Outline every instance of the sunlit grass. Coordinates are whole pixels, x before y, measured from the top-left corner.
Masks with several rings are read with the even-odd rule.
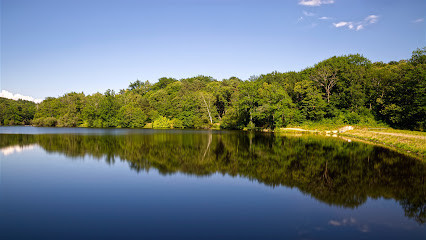
[[[354,129],[342,133],[338,133],[340,129],[350,124],[336,123],[325,120],[327,121],[315,122],[309,122],[297,125],[293,125],[277,130],[280,132],[287,132],[289,133],[294,132],[305,133],[334,134],[336,133],[345,136],[360,139],[369,142],[371,142],[403,152],[421,159],[425,161],[426,153],[426,132],[393,129],[383,124],[378,124],[368,125],[362,124],[352,125]]]
[[[408,153],[413,153],[419,156],[424,160],[426,156],[426,133],[422,132],[410,131],[405,130],[385,129],[373,129],[356,129],[341,134],[346,136],[358,138],[369,141],[377,143],[394,148],[406,151]]]

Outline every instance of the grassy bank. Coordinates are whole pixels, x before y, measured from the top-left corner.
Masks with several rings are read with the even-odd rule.
[[[357,138],[382,145],[409,153],[411,155],[415,155],[421,158],[425,162],[426,152],[426,133],[424,132],[408,131],[404,130],[384,129],[365,128],[357,129],[356,129],[342,133],[340,134],[344,136]]]
[[[341,136],[353,138],[387,147],[420,159],[425,162],[426,152],[426,132],[411,131],[405,130],[398,130],[381,126],[368,127],[364,126],[354,126],[353,130],[342,129],[346,126],[338,126],[324,125],[320,126],[314,125],[316,126],[293,126],[290,128],[282,128],[278,130],[278,132],[291,133],[297,132],[302,133],[313,133],[333,136]]]

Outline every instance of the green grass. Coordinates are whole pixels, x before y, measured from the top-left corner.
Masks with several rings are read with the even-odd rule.
[[[340,135],[357,138],[382,145],[409,153],[410,155],[414,155],[424,160],[426,156],[426,132],[420,132],[403,130],[387,129],[378,131],[375,129],[367,130],[369,129],[354,129],[354,130],[343,133]],[[394,134],[395,135],[390,135],[386,133]]]
[[[379,129],[372,127],[370,127],[366,129],[365,130],[377,132],[383,132],[394,133],[407,134],[412,135],[425,136],[426,138],[426,132],[416,131],[404,130],[394,129],[387,127],[389,128],[379,128]]]
[[[372,124],[374,125],[358,124],[354,125],[339,123],[334,123],[331,121],[322,121],[320,122],[309,122],[297,125],[293,125],[287,126],[287,128],[277,129],[276,132],[293,133],[303,133],[308,134],[310,133],[325,134],[330,131],[334,134],[332,131],[338,130],[343,127],[349,125],[354,127],[354,129],[341,133],[336,133],[339,135],[357,139],[375,144],[396,150],[399,152],[418,158],[425,162],[426,152],[426,132],[393,129],[382,124]],[[288,128],[299,128],[308,131],[293,130]]]

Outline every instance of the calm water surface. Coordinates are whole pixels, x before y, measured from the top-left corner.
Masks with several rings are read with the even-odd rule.
[[[30,127],[0,127],[0,239],[124,239],[299,239],[426,239],[426,189],[425,185],[426,165],[419,161],[380,147],[340,139],[308,135],[292,136],[226,131],[102,129],[35,128]]]

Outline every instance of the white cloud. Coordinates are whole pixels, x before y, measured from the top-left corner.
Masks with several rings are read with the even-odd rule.
[[[361,21],[357,22],[350,22],[342,21],[337,23],[333,23],[333,24],[336,28],[345,27],[346,27],[351,30],[355,30],[358,31],[364,29],[366,25],[374,24],[378,22],[379,16],[375,15],[369,15]]]
[[[362,30],[364,27],[363,25],[359,25],[356,27],[356,31]]]
[[[330,220],[329,223],[331,225],[336,226],[340,226],[343,224],[341,222],[333,220]]]
[[[424,21],[424,18],[421,18],[414,20],[413,23],[420,23]]]
[[[329,17],[324,16],[317,19],[322,20],[329,20],[333,18]]]
[[[6,147],[0,149],[0,152],[5,156],[12,154],[21,152],[25,150],[32,150],[37,145],[35,144],[31,144],[33,145],[22,146],[18,145]]]
[[[355,218],[349,217],[351,218],[345,218],[340,221],[338,220],[331,220],[327,223],[335,227],[344,227],[342,226],[348,227],[352,227],[356,228],[361,232],[365,233],[370,231],[370,229],[368,225],[359,223]]]
[[[345,27],[343,26],[348,26],[352,25],[352,22],[347,22],[341,21],[343,22],[333,23],[333,24],[336,28]]]
[[[356,219],[355,219],[351,217],[349,218],[345,218],[340,221],[336,220],[331,220],[330,219],[329,224],[334,226],[338,226],[353,225],[357,223]]]
[[[0,94],[0,97],[16,100],[20,99],[30,101],[37,103],[39,103],[43,101],[42,99],[36,99],[32,97],[28,96],[26,96],[19,94],[14,94],[8,91],[4,90],[2,90]]]
[[[363,20],[367,23],[372,24],[373,24],[377,22],[378,20],[378,16],[376,15],[371,15],[367,17]]]
[[[334,3],[334,0],[300,0],[299,3],[299,5],[308,6],[320,6],[324,4],[330,4]]]
[[[310,17],[315,16],[315,13],[304,11],[303,10],[303,14],[306,16]]]

